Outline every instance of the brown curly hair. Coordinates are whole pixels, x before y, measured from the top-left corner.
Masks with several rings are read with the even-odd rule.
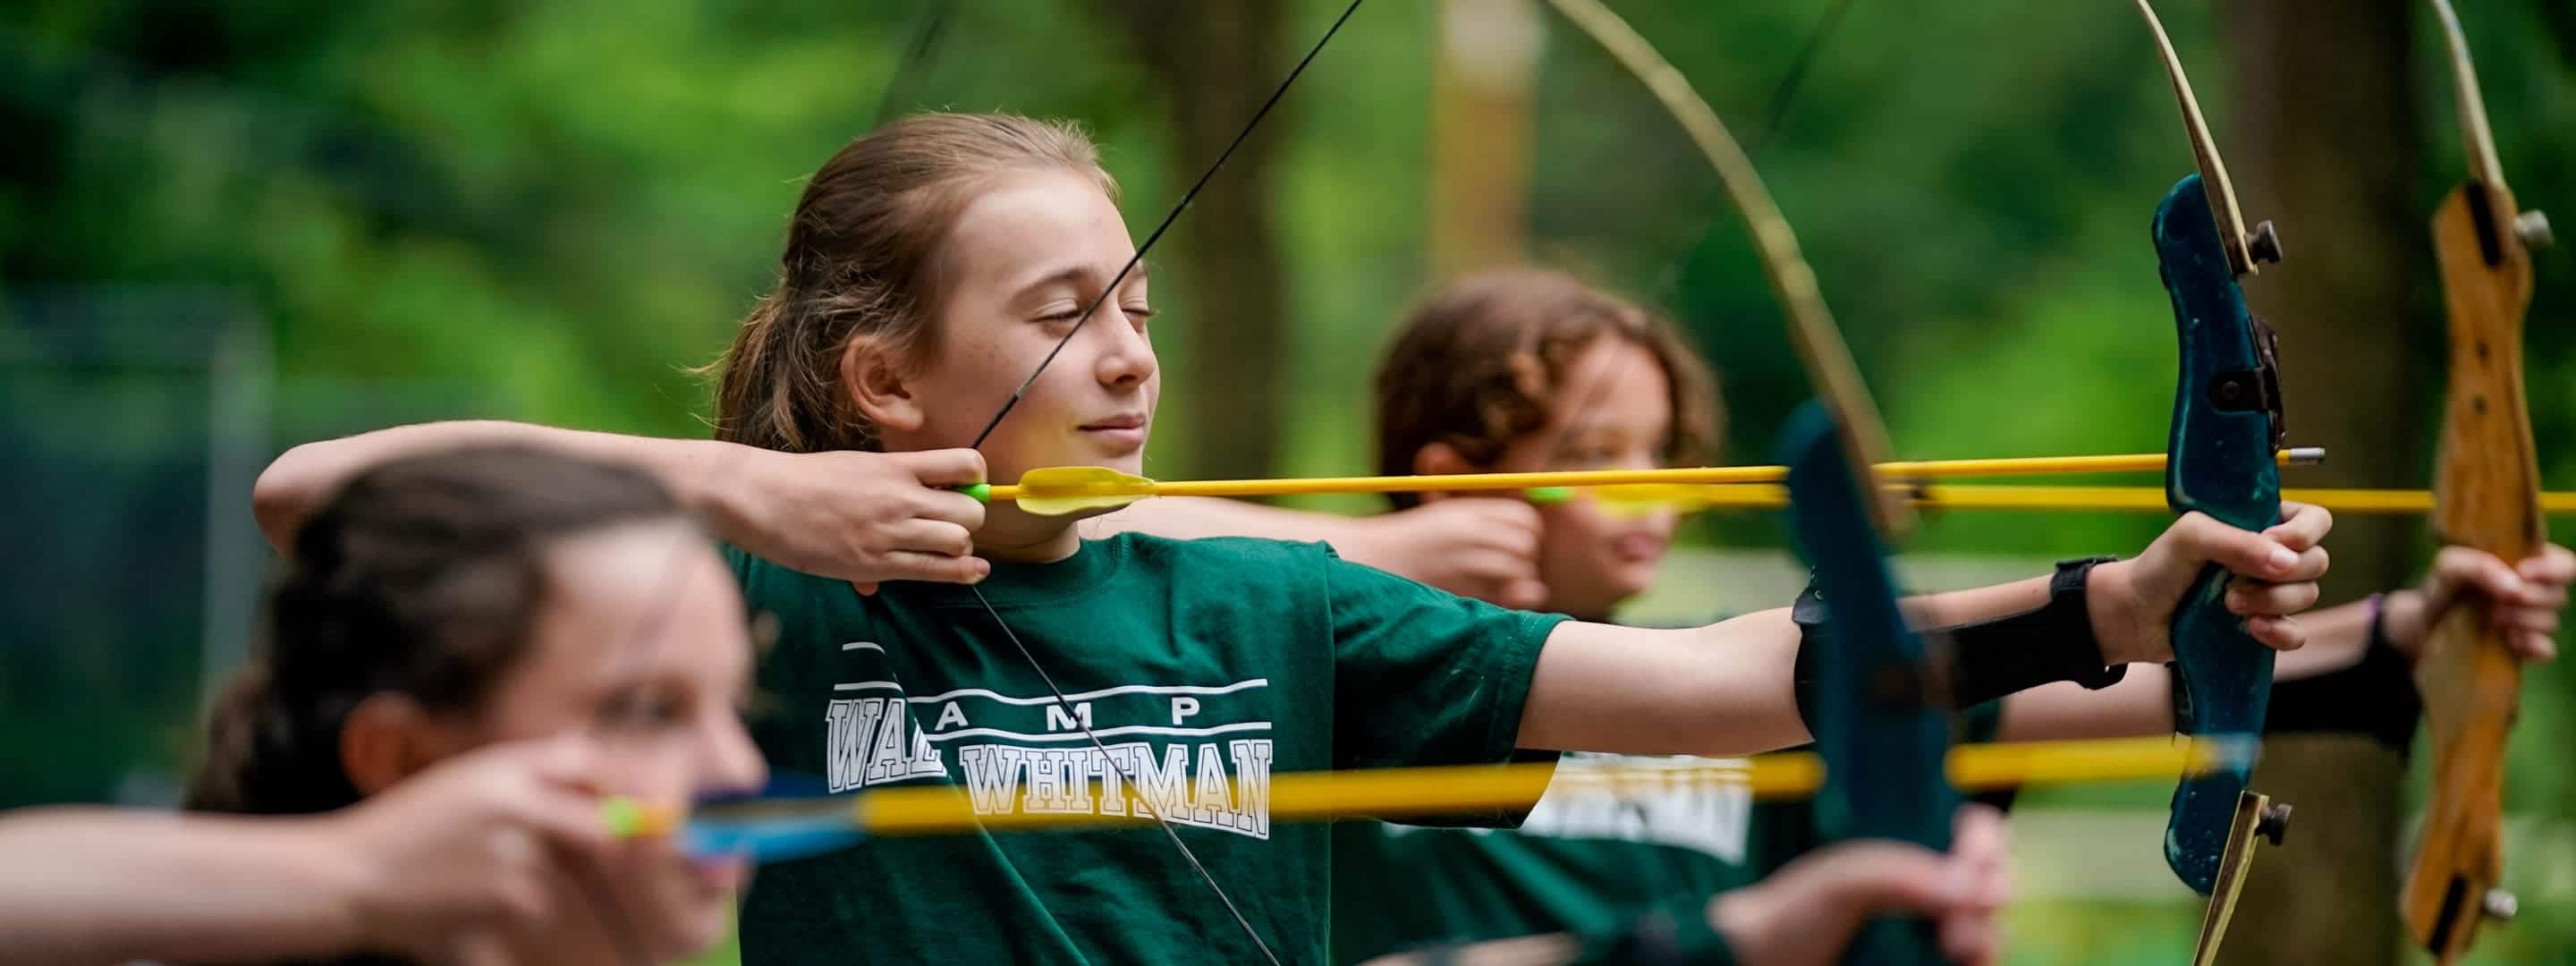
[[[1667,465],[1696,464],[1713,452],[1723,423],[1715,376],[1666,318],[1563,272],[1528,266],[1483,271],[1451,282],[1410,313],[1374,377],[1378,472],[1390,475],[1410,474],[1417,453],[1430,443],[1447,443],[1472,465],[1489,466],[1510,442],[1545,427],[1564,400],[1559,397],[1571,364],[1600,337],[1617,337],[1643,348],[1656,359],[1672,390],[1673,414],[1661,455]],[[1415,505],[1418,495],[1389,494],[1398,509]]]

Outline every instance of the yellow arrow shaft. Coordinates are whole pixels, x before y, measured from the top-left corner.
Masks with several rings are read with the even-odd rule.
[[[1784,467],[1774,465],[1661,469],[1197,481],[1146,481],[1130,484],[1102,484],[1060,488],[999,484],[989,487],[990,499],[1113,495],[1234,497],[1342,493],[1503,491],[1550,487],[1576,487],[1645,484],[1735,484],[1780,482],[1786,476]],[[2032,457],[1888,462],[1875,470],[1883,478],[1932,478],[2160,471],[2165,467],[2165,453],[2052,457]],[[2318,460],[2310,450],[2284,450],[2276,456],[2284,465]]]
[[[1907,487],[1915,506],[1926,509],[1966,510],[2170,512],[2163,489],[2150,487],[2074,486],[1981,484]],[[2434,494],[2424,490],[2385,490],[2342,488],[2292,488],[2282,490],[2282,499],[2318,505],[2339,514],[2393,515],[2429,513],[2434,505]],[[1701,486],[1686,493],[1635,494],[1632,502],[1673,506],[1679,509],[1768,509],[1787,505],[1786,490],[1776,485]],[[2576,514],[2576,492],[2542,493],[2541,508],[2549,514]],[[1599,494],[1605,502],[1627,502],[1631,497],[1611,491]]]
[[[1275,821],[1321,820],[1346,817],[1406,818],[1527,807],[1552,786],[1574,791],[1642,791],[1705,787],[1741,788],[1762,799],[1792,798],[1812,793],[1821,783],[1825,765],[1810,751],[1759,756],[1741,764],[1637,765],[1579,768],[1545,764],[1416,767],[1279,774],[1264,782],[1230,781],[1233,808],[1261,808]],[[2252,753],[2250,741],[2221,739],[2184,740],[2161,736],[2148,738],[1969,745],[1952,749],[1947,760],[1950,780],[1963,791],[2109,780],[2169,779],[2214,768]],[[962,786],[910,786],[868,791],[843,803],[823,801],[869,835],[925,835],[987,830],[1060,829],[1120,825],[1152,820],[1147,805],[1128,792],[1107,795],[1096,783],[1078,793],[1086,803],[1082,813],[1032,812],[978,813]],[[672,816],[660,812],[644,824],[647,829],[669,830]]]

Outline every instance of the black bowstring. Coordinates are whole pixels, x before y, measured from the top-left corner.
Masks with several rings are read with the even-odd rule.
[[[1028,390],[1130,274],[1269,113],[1364,1],[1353,0],[1303,55],[1206,170],[1194,182],[1127,261],[1080,314],[1076,322],[1009,396],[968,447],[977,450],[1017,405]],[[1046,686],[1054,700],[1103,756],[1103,761],[1133,787],[1140,787],[1134,775],[1110,756],[1103,740],[1081,717],[1032,650],[1025,645],[977,587],[969,586],[978,602]],[[1168,840],[1218,899],[1269,965],[1279,966],[1282,962],[1211,872],[1180,837],[1162,808],[1139,794]]]
[[[1770,99],[1765,122],[1757,137],[1747,148],[1748,159],[1773,141],[1780,133],[1794,98],[1801,88],[1825,42],[1835,32],[1854,0],[1833,0],[1801,46]]]
[[[1027,391],[1132,272],[1230,158],[1259,125],[1318,54],[1358,9],[1363,0],[1353,0],[1310,48],[1204,172],[1193,183],[1131,257],[1084,309],[1072,327],[1010,395],[968,448],[977,450],[1014,408]]]
[[[943,37],[954,4],[945,0],[928,0],[913,33],[912,38],[889,76],[886,88],[873,116],[875,123],[882,123],[899,105],[908,99],[910,85],[904,82],[932,61],[931,57]]]
[[[1803,41],[1769,98],[1765,121],[1754,138],[1745,145],[1744,152],[1748,161],[1757,160],[1763,150],[1774,143],[1784,128],[1790,109],[1827,41],[1838,29],[1855,0],[1833,0]],[[1666,269],[1662,287],[1676,288],[1691,253],[1697,252],[1719,233],[1726,219],[1712,218],[1701,229],[1696,240],[1684,252],[1683,258]]]

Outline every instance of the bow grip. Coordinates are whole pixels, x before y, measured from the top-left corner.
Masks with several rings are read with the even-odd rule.
[[[2249,312],[2221,242],[2199,174],[2184,177],[2157,206],[2152,231],[2162,278],[2174,308],[2180,367],[2168,446],[2167,503],[2178,514],[2196,510],[2231,526],[2259,532],[2280,520],[2280,484],[2274,455],[2284,440],[2274,336],[2268,326]],[[2245,633],[2241,619],[2225,608],[2226,572],[2213,564],[2198,577],[2175,611],[2171,625],[2178,730],[2189,735],[2258,735],[2262,730],[2273,677],[2274,652]],[[2165,845],[2167,863],[2184,883],[2205,896],[2215,884],[2239,796],[2250,782],[2251,760],[2182,780],[2175,793]]]
[[[1813,569],[1818,593],[1828,609],[1821,660],[1815,662],[1814,720],[1808,725],[1828,769],[1814,807],[1819,830],[1827,841],[1860,838],[1890,839],[1947,852],[1960,799],[1944,772],[1949,738],[1948,701],[1925,671],[1925,646],[1901,614],[1881,538],[1872,525],[1867,498],[1825,409],[1811,401],[1793,414],[1783,434],[1781,462],[1787,466],[1788,512],[1796,543]],[[1942,961],[1929,922],[1882,918],[1856,934],[1843,960],[1852,963],[1934,963]]]

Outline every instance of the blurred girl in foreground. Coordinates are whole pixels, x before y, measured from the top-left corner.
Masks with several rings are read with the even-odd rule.
[[[429,453],[386,463],[353,478],[297,530],[286,576],[269,597],[265,650],[232,681],[211,712],[205,760],[189,787],[190,812],[175,816],[93,809],[42,810],[0,821],[0,865],[46,873],[0,877],[0,958],[16,963],[166,960],[648,964],[696,953],[723,937],[746,869],[740,862],[690,860],[664,840],[618,840],[603,813],[604,793],[664,804],[759,786],[766,773],[741,724],[753,657],[742,601],[712,547],[653,478],[634,470],[528,448]]]

